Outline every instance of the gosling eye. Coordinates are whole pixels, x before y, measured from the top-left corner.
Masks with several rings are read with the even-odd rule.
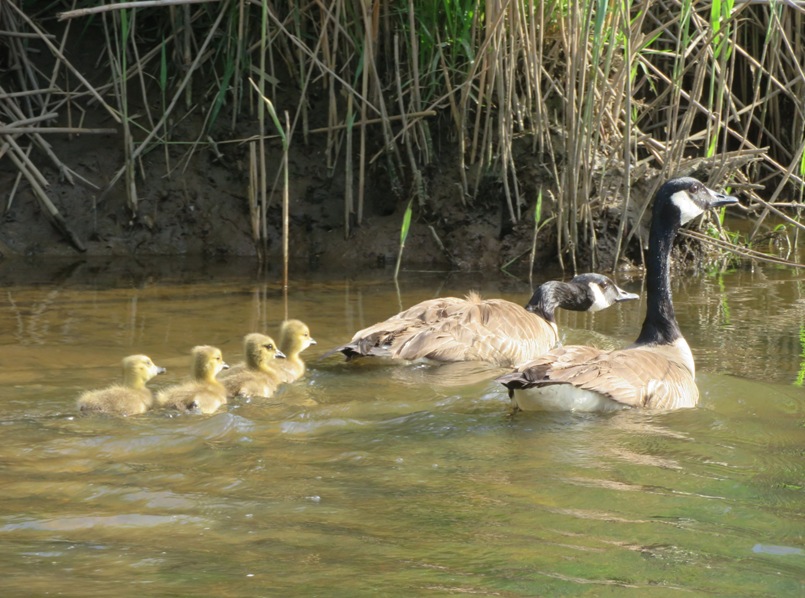
[[[274,346],[272,344],[268,344],[264,347],[268,350],[274,350]]]

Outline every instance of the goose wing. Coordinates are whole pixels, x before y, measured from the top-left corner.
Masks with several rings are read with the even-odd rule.
[[[511,390],[524,389],[557,384],[568,384],[578,388],[594,392],[627,406],[657,409],[672,409],[696,406],[699,394],[692,373],[685,363],[684,357],[672,346],[654,346],[628,348],[607,352],[586,346],[569,346],[555,349],[524,365],[516,372],[497,379]]]
[[[417,332],[444,318],[450,317],[460,310],[467,300],[453,297],[448,297],[423,301],[383,321],[370,326],[356,332],[350,342],[327,352],[324,357],[336,352],[342,352],[349,358],[361,356],[373,356],[390,357],[394,349]]]
[[[512,366],[527,361],[548,350],[557,342],[558,338],[555,326],[520,306],[511,302],[499,299],[483,300],[471,296],[460,309],[456,309],[450,314],[416,330],[410,330],[406,338],[401,338],[392,351],[392,356],[410,360],[425,358],[441,361],[483,361],[500,365]]]

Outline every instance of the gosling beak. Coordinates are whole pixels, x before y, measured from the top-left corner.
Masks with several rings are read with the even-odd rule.
[[[315,345],[318,343],[311,337],[309,340],[309,344],[311,345]]]
[[[285,359],[286,357],[286,355],[278,349],[277,348],[275,355],[275,359]]]
[[[222,365],[222,370],[225,370],[230,368],[230,366],[226,363],[224,362]]]
[[[156,370],[156,375],[166,373],[166,368],[162,367],[157,367]]]

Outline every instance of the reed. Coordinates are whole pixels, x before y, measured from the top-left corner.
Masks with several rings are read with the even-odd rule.
[[[342,171],[348,183],[342,195],[345,236],[364,223],[369,181],[378,181],[395,195],[400,211],[414,199],[423,217],[437,219],[439,210],[472,210],[483,177],[496,176],[506,219],[517,223],[538,184],[523,175],[535,163],[545,173],[546,211],[556,232],[558,260],[574,271],[583,259],[593,267],[611,268],[635,237],[656,183],[672,174],[695,172],[712,182],[728,179],[748,196],[758,215],[755,235],[763,232],[768,215],[786,213],[797,244],[805,184],[805,32],[803,11],[791,3],[715,0],[707,5],[659,0],[650,6],[630,0],[437,0],[312,0],[258,0],[123,2],[58,13],[59,20],[80,19],[81,28],[65,27],[59,40],[45,29],[61,4],[6,0],[0,4],[0,43],[17,69],[0,79],[0,119],[19,132],[0,131],[0,158],[13,155],[21,179],[36,178],[31,150],[44,148],[45,123],[21,124],[51,112],[61,118],[99,106],[119,125],[125,161],[98,199],[123,178],[130,212],[138,214],[137,181],[145,174],[139,162],[144,154],[160,147],[169,177],[198,151],[246,141],[232,131],[255,119],[249,139],[256,142],[254,162],[259,195],[250,200],[260,215],[261,239],[268,233],[265,164],[291,150],[266,132],[263,102],[243,90],[250,78],[258,82],[259,91],[293,116],[284,131],[288,139],[301,127],[302,149],[318,135],[326,135],[326,171],[331,177]],[[87,35],[108,30],[108,42],[99,56],[95,84],[67,59],[64,48],[77,39],[79,28]],[[452,168],[461,191],[452,206],[430,204],[427,167],[438,157],[442,168]],[[604,206],[619,210],[615,257],[597,254]],[[192,139],[177,139],[173,125],[194,114],[204,125]],[[31,62],[31,45],[52,57],[53,73],[43,73]],[[64,159],[44,154],[66,176],[74,175]],[[152,92],[161,104],[158,117],[148,108]],[[175,165],[170,163],[169,146],[184,152]],[[131,110],[135,99],[145,116]],[[37,181],[47,196],[47,181]]]

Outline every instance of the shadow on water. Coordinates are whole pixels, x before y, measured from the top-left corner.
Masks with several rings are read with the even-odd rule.
[[[522,281],[415,273],[402,278],[399,296],[385,273],[340,277],[304,276],[289,290],[289,315],[306,320],[319,344],[307,351],[308,375],[266,400],[236,401],[210,417],[155,412],[129,418],[76,415],[74,402],[79,392],[115,381],[122,356],[143,351],[170,371],[154,381],[154,389],[183,379],[189,371],[189,348],[202,342],[220,346],[230,364],[241,360],[241,336],[253,330],[276,331],[285,309],[279,284],[249,263],[161,265],[87,261],[77,266],[26,269],[0,264],[6,299],[0,309],[1,464],[0,572],[7,595],[57,593],[88,596],[144,590],[157,595],[602,595],[666,595],[680,591],[710,595],[798,595],[805,573],[802,510],[805,391],[795,383],[803,361],[800,337],[805,309],[802,280],[788,270],[738,271],[715,277],[677,277],[674,290],[679,321],[697,359],[700,408],[672,413],[510,414],[509,398],[492,373],[463,365],[445,368],[317,358],[361,328],[423,299],[475,290],[523,303],[531,293]],[[564,341],[623,347],[636,337],[645,307],[642,302],[593,314],[559,314]],[[618,282],[639,292],[638,280]]]

